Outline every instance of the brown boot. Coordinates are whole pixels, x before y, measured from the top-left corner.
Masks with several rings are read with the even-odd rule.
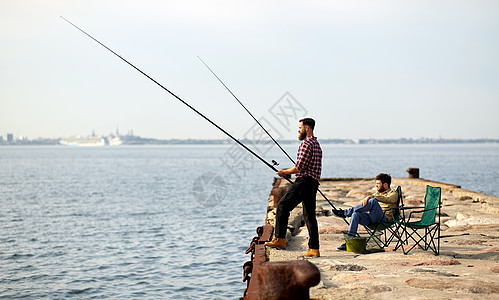
[[[286,247],[286,240],[283,238],[274,238],[271,242],[267,242],[264,244],[270,247],[281,249],[285,249]]]
[[[303,255],[306,257],[320,257],[320,254],[319,249],[311,249],[306,253]]]

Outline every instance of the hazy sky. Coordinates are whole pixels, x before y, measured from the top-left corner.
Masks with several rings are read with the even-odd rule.
[[[499,1],[186,1],[123,1],[84,0],[42,1],[0,0],[0,135],[11,133],[32,138],[90,134],[94,129],[97,134],[113,133],[119,125],[121,134],[132,130],[142,137],[218,139],[226,136],[145,77],[60,18],[64,16],[144,71],[238,138],[250,137],[254,121],[197,58],[201,57],[250,110],[279,138],[295,139],[298,119],[305,115],[317,119],[316,135],[322,138],[398,138],[402,137],[499,138]]]

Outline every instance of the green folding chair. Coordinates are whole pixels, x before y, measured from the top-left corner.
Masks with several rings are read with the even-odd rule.
[[[369,237],[367,242],[372,241],[380,248],[386,247],[395,239],[400,242],[400,235],[398,231],[398,221],[401,221],[400,209],[403,205],[402,191],[400,186],[397,187],[398,198],[397,207],[386,209],[384,212],[391,210],[393,217],[392,221],[386,222],[381,221],[376,224],[364,226],[365,230],[369,233]],[[381,234],[384,238],[380,238]]]
[[[425,203],[424,209],[423,207],[405,207],[401,208],[402,214],[402,219],[398,221],[398,228],[401,232],[400,239],[397,244],[396,250],[401,247],[405,255],[417,246],[426,251],[431,250],[437,255],[439,255],[440,243],[440,222],[441,200],[441,187],[426,186]],[[411,210],[407,218],[404,216],[407,214],[406,210]],[[409,246],[409,242],[414,242],[415,244]],[[420,220],[417,215],[422,214]]]

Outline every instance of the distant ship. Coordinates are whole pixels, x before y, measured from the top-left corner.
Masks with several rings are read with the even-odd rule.
[[[100,136],[92,135],[91,135],[84,137],[80,136],[76,136],[68,137],[61,139],[60,143],[65,146],[81,146],[85,147],[98,146],[103,146],[106,144],[105,139]]]
[[[111,146],[117,146],[122,144],[122,141],[119,136],[111,136],[107,137],[108,144]]]

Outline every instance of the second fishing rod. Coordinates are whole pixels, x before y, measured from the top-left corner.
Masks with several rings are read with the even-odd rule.
[[[280,149],[289,159],[295,166],[297,164],[296,163],[291,157],[282,147],[265,128],[254,116],[245,106],[238,98],[228,87],[212,69],[198,56],[198,58],[206,67],[217,79],[228,91],[245,110],[262,129],[269,137]],[[325,200],[330,204],[332,208],[336,210],[336,208],[320,189],[318,189],[318,191]],[[348,225],[348,221],[345,220],[347,223]]]

